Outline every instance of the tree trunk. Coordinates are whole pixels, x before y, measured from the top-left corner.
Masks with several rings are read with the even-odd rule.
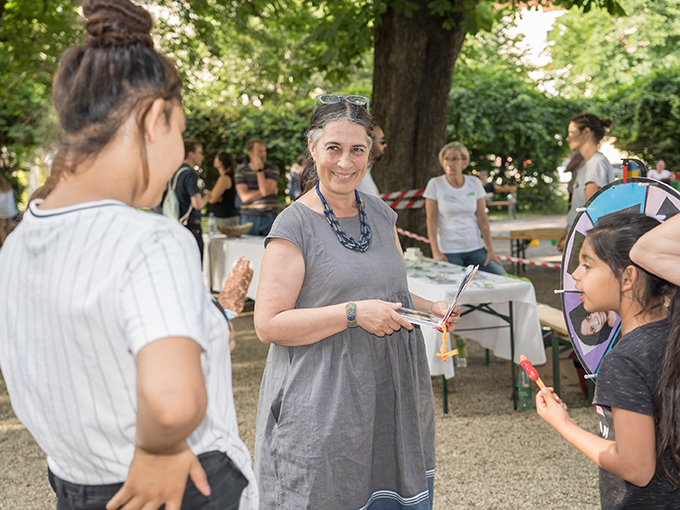
[[[442,29],[443,18],[430,14],[426,0],[419,0],[420,9],[410,18],[397,14],[391,9],[382,16],[382,23],[375,27],[375,45],[372,113],[385,132],[387,143],[385,158],[374,167],[374,179],[381,193],[424,188],[430,178],[443,172],[438,160],[438,152],[446,140],[448,100],[453,69],[465,37],[459,22],[453,30]],[[423,209],[400,212],[399,226],[426,237],[425,213]],[[402,245],[414,245],[402,237]]]

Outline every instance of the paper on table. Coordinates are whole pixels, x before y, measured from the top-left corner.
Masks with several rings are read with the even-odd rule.
[[[442,325],[451,315],[456,304],[476,273],[479,266],[468,265],[466,269],[465,273],[458,289],[445,315],[441,318],[428,313],[418,311],[403,307],[400,308],[396,311],[405,318],[412,324],[432,327],[441,330]]]

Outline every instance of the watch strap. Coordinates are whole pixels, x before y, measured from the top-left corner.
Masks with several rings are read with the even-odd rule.
[[[347,328],[355,328],[358,326],[356,318],[356,302],[350,301],[345,305],[347,322]]]

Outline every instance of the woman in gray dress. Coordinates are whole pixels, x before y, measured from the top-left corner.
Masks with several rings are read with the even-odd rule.
[[[420,329],[414,328],[395,311],[402,305],[442,316],[448,303],[429,301],[409,294],[403,257],[395,229],[397,215],[378,198],[355,192],[365,173],[372,141],[372,121],[366,110],[368,100],[359,96],[326,95],[318,99],[308,135],[309,162],[302,182],[315,184],[278,217],[267,239],[255,309],[255,327],[261,341],[271,344],[260,392],[255,449],[255,467],[260,487],[262,508],[306,509],[431,509],[435,466],[434,404],[429,371]],[[459,310],[455,311],[451,327],[459,321]]]

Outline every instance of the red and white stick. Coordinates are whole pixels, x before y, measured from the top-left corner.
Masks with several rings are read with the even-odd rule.
[[[541,390],[545,388],[545,385],[539,376],[538,372],[524,355],[520,355],[520,364],[527,374],[532,381],[535,381]]]

